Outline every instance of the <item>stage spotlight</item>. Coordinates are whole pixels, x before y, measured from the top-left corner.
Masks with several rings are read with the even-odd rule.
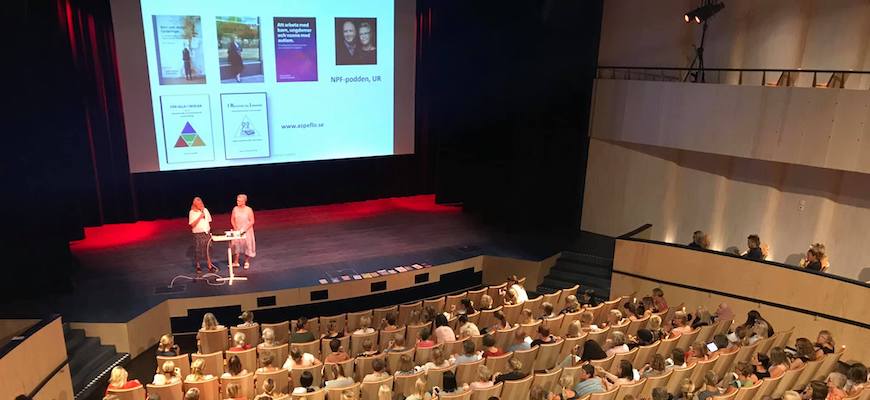
[[[683,18],[686,23],[694,22],[698,24],[704,22],[720,11],[725,7],[724,3],[706,0],[704,4],[697,8],[684,14]]]

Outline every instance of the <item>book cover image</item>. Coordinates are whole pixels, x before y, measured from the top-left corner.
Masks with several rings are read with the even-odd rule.
[[[206,82],[203,48],[201,16],[162,15],[152,15],[157,57],[159,84],[164,85],[189,84],[202,84]]]
[[[270,156],[269,130],[267,108],[267,97],[265,92],[245,93],[221,94],[221,101],[225,151],[227,159],[258,158]]]
[[[258,17],[223,16],[217,16],[216,25],[218,45],[218,59],[220,67],[220,79],[222,83],[259,83],[264,81],[260,31],[260,21]]]
[[[276,62],[276,72],[277,82],[317,81],[316,18],[290,17],[274,17],[275,52]]]
[[[209,96],[202,93],[202,95],[166,95],[160,97],[163,132],[167,159],[167,163],[177,163],[207,161],[214,161],[214,153]]]

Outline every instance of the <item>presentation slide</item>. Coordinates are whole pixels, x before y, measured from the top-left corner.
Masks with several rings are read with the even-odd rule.
[[[225,0],[146,0],[136,1],[112,0],[131,171],[148,172],[378,156],[413,153],[414,7],[412,0],[259,0],[244,2]]]

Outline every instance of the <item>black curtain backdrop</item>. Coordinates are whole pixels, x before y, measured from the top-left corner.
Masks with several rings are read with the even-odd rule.
[[[18,230],[3,242],[5,252],[21,260],[11,272],[19,278],[16,283],[0,280],[17,292],[68,287],[75,266],[67,242],[83,237],[83,227],[185,215],[193,196],[202,196],[212,210],[230,210],[236,193],[248,193],[253,208],[264,209],[350,201],[435,192],[438,202],[463,203],[466,210],[507,230],[578,230],[588,141],[586,136],[603,0],[526,0],[511,2],[448,0],[418,0],[415,155],[141,174],[129,173],[109,0],[17,0],[9,7],[22,18],[15,19],[14,55],[7,63],[15,73],[8,79],[15,104],[9,117],[14,127],[4,167],[6,198],[15,203],[5,222]]]

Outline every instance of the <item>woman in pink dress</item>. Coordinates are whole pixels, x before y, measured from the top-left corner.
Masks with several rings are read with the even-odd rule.
[[[239,267],[240,255],[243,252],[245,256],[244,269],[250,268],[250,260],[256,256],[256,247],[253,227],[255,220],[253,210],[246,205],[248,197],[244,194],[239,194],[236,199],[237,205],[233,210],[231,216],[231,222],[233,230],[243,232],[246,238],[233,241],[233,267]]]

